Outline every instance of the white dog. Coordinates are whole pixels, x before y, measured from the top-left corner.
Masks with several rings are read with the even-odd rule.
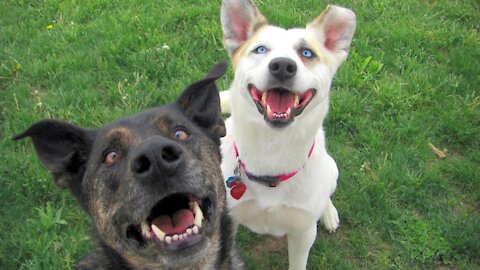
[[[316,238],[316,223],[320,219],[328,231],[333,232],[339,225],[338,213],[330,198],[336,187],[338,172],[336,164],[326,151],[324,131],[321,127],[328,110],[330,85],[338,67],[346,59],[356,24],[355,14],[349,9],[331,5],[326,8],[321,15],[302,29],[285,29],[269,25],[264,17],[250,0],[223,0],[221,15],[225,46],[231,58],[235,75],[230,90],[221,93],[223,111],[231,112],[231,117],[226,120],[227,136],[223,138],[221,147],[223,157],[222,170],[227,180],[228,203],[235,220],[255,232],[277,236],[287,235],[290,269],[305,269],[310,249]]]

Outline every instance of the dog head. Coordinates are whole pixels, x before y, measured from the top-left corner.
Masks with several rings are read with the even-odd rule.
[[[218,248],[219,220],[225,206],[225,193],[220,165],[219,140],[225,133],[225,126],[221,118],[218,91],[214,82],[226,71],[226,64],[221,62],[205,78],[189,86],[180,96],[175,103],[117,120],[101,128],[88,130],[68,123],[54,120],[44,120],[36,123],[13,139],[17,140],[27,137],[32,139],[39,158],[53,174],[54,179],[59,186],[69,188],[92,219],[95,231],[104,245],[118,254],[131,266],[142,267],[152,266],[164,269],[190,267],[207,261],[211,250]]]
[[[251,0],[223,0],[221,15],[225,46],[232,60],[235,72],[235,78],[232,86],[242,103],[237,107],[248,108],[258,111],[257,120],[262,118],[272,127],[284,127],[288,125],[305,110],[310,110],[328,98],[331,81],[337,69],[346,58],[355,29],[356,22],[354,13],[350,10],[342,7],[330,5],[321,14],[304,28],[297,28],[288,30],[270,25]],[[232,111],[237,106],[232,103]]]

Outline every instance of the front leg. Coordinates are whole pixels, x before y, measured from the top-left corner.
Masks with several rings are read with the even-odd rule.
[[[330,198],[325,208],[325,210],[320,219],[326,230],[331,233],[335,232],[335,231],[339,226],[339,222],[340,224],[338,213],[336,209],[331,200]]]
[[[308,229],[303,232],[299,233],[291,233],[287,234],[288,245],[289,265],[289,270],[302,270],[306,269],[309,252],[316,238],[317,230],[315,222]]]

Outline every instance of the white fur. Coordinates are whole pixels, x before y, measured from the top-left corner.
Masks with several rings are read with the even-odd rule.
[[[339,39],[339,49],[327,50],[323,45],[325,38],[322,34],[332,23],[345,23],[340,17],[344,16],[351,21],[352,12],[345,8],[330,6],[326,16],[327,22],[317,25],[313,23],[304,29],[295,29],[287,30],[270,25],[262,27],[255,34],[255,41],[246,44],[245,52],[236,63],[234,80],[229,91],[221,93],[222,111],[231,111],[231,117],[226,120],[227,134],[222,140],[222,170],[226,178],[233,175],[237,162],[233,144],[237,146],[240,158],[246,165],[248,172],[257,175],[279,175],[302,168],[294,177],[273,188],[249,180],[242,173],[242,180],[247,187],[245,194],[239,200],[233,199],[227,187],[227,201],[235,221],[258,233],[279,236],[287,235],[290,269],[305,269],[309,251],[316,237],[316,223],[320,219],[329,232],[335,231],[339,225],[338,213],[330,198],[336,188],[338,173],[336,163],[326,151],[324,132],[322,128],[323,121],[328,111],[330,85],[337,68],[346,57],[355,25],[355,19],[353,14],[353,30],[349,25],[350,37]],[[290,88],[302,92],[315,87],[317,93],[305,110],[288,126],[280,129],[269,126],[258,111],[246,88],[249,83],[253,83],[258,89],[270,89],[268,65],[275,57],[288,57],[297,63],[297,72]],[[319,61],[315,64],[306,64],[297,51],[299,40],[314,40],[326,62]],[[244,41],[232,40],[230,28],[235,22],[227,22],[231,0],[225,0],[222,9],[222,24],[227,34],[225,42],[231,56]],[[249,53],[261,44],[269,49],[269,54],[260,54]],[[306,157],[314,141],[315,145],[311,158]],[[236,6],[255,8],[248,0],[242,5]]]

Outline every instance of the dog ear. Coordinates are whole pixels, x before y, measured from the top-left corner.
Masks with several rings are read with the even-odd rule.
[[[323,43],[324,47],[334,54],[341,61],[345,60],[348,55],[349,48],[355,31],[356,23],[356,18],[354,13],[349,9],[333,5],[329,5],[322,13],[320,16],[307,25],[307,30],[313,30],[316,36],[317,40],[319,40]]]
[[[232,56],[237,49],[245,42],[262,26],[267,24],[267,21],[251,0],[224,0],[221,9],[221,22],[223,30],[224,44],[230,56]]]
[[[225,125],[221,117],[220,101],[219,94],[215,81],[225,74],[228,64],[225,62],[218,62],[203,79],[196,82],[187,87],[179,97],[176,102],[176,103],[187,116],[194,122],[202,128],[217,141],[226,134]]]
[[[43,120],[34,124],[22,133],[11,138],[14,140],[19,140],[27,137],[31,138],[35,147],[38,157],[51,172],[57,185],[62,188],[70,188],[73,193],[78,196],[80,191],[81,179],[83,176],[94,135],[92,131],[89,131],[68,123],[56,120]]]

